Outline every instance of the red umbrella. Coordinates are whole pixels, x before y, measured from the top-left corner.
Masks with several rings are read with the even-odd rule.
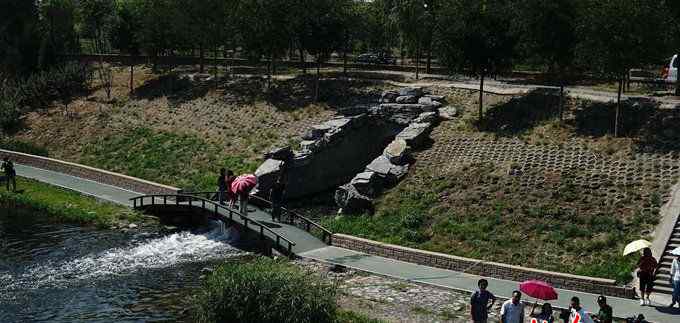
[[[231,184],[231,189],[232,193],[237,194],[246,194],[250,192],[257,184],[257,177],[251,174],[242,175],[235,178]]]
[[[531,280],[520,283],[520,291],[527,295],[537,299],[546,300],[556,300],[558,297],[557,293],[553,287],[547,283],[542,281],[534,280]]]

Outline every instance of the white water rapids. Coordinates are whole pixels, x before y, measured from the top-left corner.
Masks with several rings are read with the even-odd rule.
[[[89,255],[66,262],[50,261],[28,267],[22,272],[14,274],[0,272],[0,290],[35,289],[49,287],[67,287],[70,282],[96,279],[110,276],[130,274],[140,270],[166,268],[183,263],[208,261],[244,255],[244,252],[231,246],[229,243],[237,239],[237,232],[226,228],[222,225],[217,227],[206,233],[200,234],[185,232],[176,233],[163,237],[144,241],[135,245],[112,249],[99,253]]]

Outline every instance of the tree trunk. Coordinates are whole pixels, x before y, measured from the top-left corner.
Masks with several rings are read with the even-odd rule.
[[[346,78],[347,74],[347,50],[345,47],[345,50],[343,52],[343,73]]]
[[[416,52],[416,80],[419,80],[420,64],[420,41],[418,41]]]
[[[564,99],[564,82],[561,82],[560,85],[559,107],[558,114],[559,112],[559,119],[560,125],[561,125],[563,121],[563,117]]]
[[[618,137],[619,133],[619,123],[621,104],[621,97],[623,85],[623,77],[619,77],[619,83],[617,99],[617,103],[615,115],[614,130],[614,137]]]
[[[214,72],[215,84],[217,84],[218,70],[218,57],[217,59],[218,54],[217,45],[214,45],[214,59],[213,64]]]
[[[204,49],[202,44],[201,43],[199,50],[199,73],[204,73]]]
[[[482,71],[480,77],[480,84],[479,103],[479,119],[480,123],[483,117],[483,107],[484,83],[485,73],[486,72]]]
[[[271,86],[272,70],[272,66],[273,56],[271,53],[270,56],[267,69],[267,87],[269,90]]]
[[[132,94],[134,90],[134,61],[135,60],[131,59],[130,68],[130,94]]]
[[[320,59],[317,58],[317,65],[316,82],[315,91],[314,102],[318,102],[319,95],[320,79],[320,66],[321,64]]]
[[[307,74],[307,68],[305,59],[304,52],[302,48],[300,48],[299,51],[300,59],[300,63],[302,67],[303,73],[303,74]]]
[[[432,43],[430,40],[430,42],[428,45],[427,62],[426,71],[427,74],[431,74],[431,65],[432,47]]]

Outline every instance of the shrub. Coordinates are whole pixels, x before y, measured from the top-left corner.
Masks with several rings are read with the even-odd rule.
[[[194,314],[195,322],[278,322],[315,323],[334,322],[336,311],[336,288],[322,280],[320,277],[303,272],[290,264],[265,258],[260,258],[250,263],[230,263],[221,266],[208,278],[203,289],[199,295]]]
[[[41,146],[37,146],[29,142],[22,141],[18,140],[9,139],[5,140],[0,140],[0,149],[2,149],[14,151],[29,154],[46,157],[48,157],[48,150]]]

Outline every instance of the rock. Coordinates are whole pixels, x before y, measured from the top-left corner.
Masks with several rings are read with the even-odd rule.
[[[134,229],[138,227],[138,225],[134,224],[129,224],[128,227],[130,229]]]
[[[415,123],[432,123],[436,122],[439,116],[437,112],[425,112],[420,114],[417,118],[412,121]]]
[[[408,165],[396,165],[391,163],[386,157],[381,155],[372,162],[366,167],[367,170],[374,172],[388,180],[388,183],[391,184],[395,183],[402,178],[407,174],[409,169]]]
[[[383,103],[394,103],[399,95],[399,92],[395,91],[384,91],[382,94],[380,102]]]
[[[434,101],[441,102],[445,101],[445,97],[444,96],[432,95],[425,95],[424,97],[430,98],[430,99]]]
[[[267,175],[276,173],[280,172],[282,166],[283,166],[284,162],[280,160],[273,159],[269,158],[271,159],[264,160],[266,161],[260,165],[256,171],[255,174],[258,178],[258,179]]]
[[[400,96],[396,98],[396,103],[401,104],[413,104],[418,103],[418,97],[414,96]]]
[[[409,88],[404,88],[400,89],[399,94],[399,96],[410,96],[419,97],[423,96],[424,93],[422,88],[418,87],[407,87]]]
[[[372,196],[376,196],[382,188],[382,181],[379,177],[375,172],[363,172],[358,174],[354,177],[350,183],[357,191],[363,195],[371,197]]]
[[[343,214],[356,214],[366,212],[372,213],[373,207],[372,202],[370,198],[361,194],[351,185],[347,184],[342,186],[336,190],[335,194],[335,198],[336,204],[340,207]]]
[[[428,97],[423,97],[419,99],[417,103],[422,105],[434,107],[436,109],[440,108],[442,105],[442,103],[437,101],[435,101]]]
[[[391,163],[396,165],[400,165],[404,163],[409,152],[409,148],[405,140],[401,139],[396,139],[390,143],[385,149],[383,154]]]
[[[293,157],[293,153],[291,148],[290,146],[286,146],[286,147],[277,148],[272,150],[266,154],[265,155],[265,159],[272,159],[276,160],[285,161],[290,159]]]
[[[439,109],[439,113],[442,118],[447,119],[452,119],[458,116],[458,109],[454,107],[448,106],[447,107],[441,108]]]
[[[429,134],[432,124],[430,123],[413,123],[396,136],[396,139],[403,139],[410,147],[414,148],[418,148],[422,146]]]
[[[348,117],[340,117],[326,121],[323,125],[332,128],[339,128],[341,129],[347,127],[352,122],[352,118]]]
[[[306,152],[313,153],[319,151],[323,146],[323,140],[305,140],[300,143],[301,151]]]

